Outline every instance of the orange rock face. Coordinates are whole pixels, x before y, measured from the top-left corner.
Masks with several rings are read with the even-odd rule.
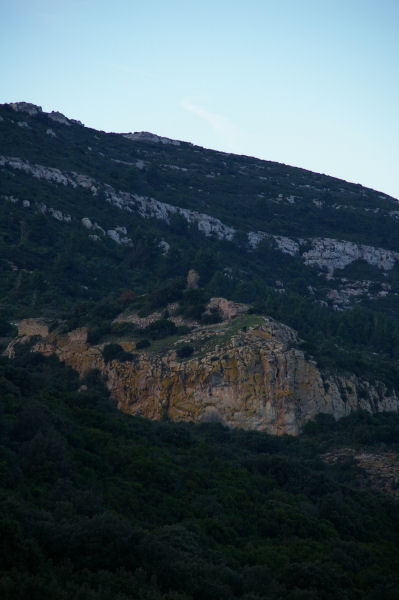
[[[265,317],[260,325],[237,331],[204,351],[199,350],[188,360],[179,360],[171,347],[157,354],[143,351],[131,362],[112,361],[105,365],[100,346],[90,346],[87,342],[87,333],[84,328],[70,333],[66,336],[46,337],[33,348],[46,354],[56,353],[60,359],[83,375],[92,369],[99,369],[106,377],[108,386],[119,407],[125,412],[154,419],[190,420],[195,422],[208,421],[219,421],[229,426],[264,431],[275,434],[297,434],[306,422],[320,412],[332,414],[337,419],[359,408],[372,412],[398,410],[399,400],[381,384],[374,386],[353,376],[349,378],[324,375],[313,360],[306,359],[293,329]]]

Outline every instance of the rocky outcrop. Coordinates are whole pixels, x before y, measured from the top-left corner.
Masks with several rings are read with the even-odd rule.
[[[300,250],[300,244],[304,242],[304,240],[299,240],[297,241],[285,236],[273,235],[260,231],[255,232],[248,232],[248,243],[250,248],[254,249],[260,244],[262,240],[267,239],[272,241],[278,250],[284,253],[289,255],[294,256],[298,254]]]
[[[170,248],[170,244],[166,241],[165,240],[161,240],[158,245],[158,246],[160,249],[163,256],[167,256]]]
[[[187,275],[187,282],[186,289],[189,290],[197,289],[199,284],[200,277],[198,272],[194,269],[190,269]]]
[[[304,239],[300,238],[296,240],[285,236],[272,235],[261,231],[248,233],[248,244],[251,249],[255,249],[265,238],[271,241],[277,249],[286,254],[293,256],[300,255],[306,265],[326,268],[331,276],[336,269],[342,269],[352,262],[362,260],[384,271],[391,270],[399,259],[399,253],[389,250],[361,244],[344,240],[339,240],[331,238],[312,238]]]
[[[57,111],[53,111],[48,115],[50,119],[56,122],[69,126],[71,125],[68,118],[64,115],[61,113]]]
[[[386,271],[392,269],[395,264],[399,259],[399,253],[383,249],[365,245],[357,244],[353,242],[338,240],[327,238],[316,238],[311,240],[311,248],[302,254],[305,264],[310,265],[317,265],[321,267],[326,267],[331,274],[336,269],[341,269],[353,262],[358,260],[362,260],[382,270]]]
[[[96,186],[96,180],[88,176],[74,172],[66,173],[57,168],[50,167],[38,164],[34,164],[17,157],[0,156],[0,166],[5,166],[14,170],[22,171],[26,174],[31,175],[37,179],[42,179],[51,183],[60,184],[66,186],[70,186],[73,188],[81,187],[87,189],[96,195],[98,190]]]
[[[19,112],[24,112],[32,116],[42,113],[42,107],[35,105],[31,103],[23,102],[17,102],[13,103],[8,104],[14,111]]]
[[[123,244],[128,245],[132,243],[132,239],[127,236],[127,231],[126,227],[122,226],[118,226],[113,229],[111,229],[107,230],[107,235],[114,241],[119,245]]]
[[[384,384],[372,385],[355,377],[327,376],[320,371],[316,363],[306,357],[293,330],[269,318],[264,318],[260,325],[228,334],[229,321],[218,329],[204,328],[205,333],[213,334],[212,344],[199,346],[195,355],[188,360],[178,360],[173,347],[162,353],[141,352],[130,362],[112,361],[106,365],[102,357],[101,348],[87,344],[87,333],[85,329],[75,331],[66,336],[47,336],[35,345],[34,349],[48,355],[54,353],[63,361],[83,374],[92,369],[98,369],[106,376],[108,386],[119,407],[125,412],[154,419],[190,420],[195,422],[208,421],[219,421],[229,426],[265,431],[275,434],[297,434],[306,422],[319,413],[328,413],[339,419],[357,408],[373,412],[398,410],[399,400],[395,393],[389,393]],[[8,350],[11,356],[14,347],[12,343]],[[196,339],[206,340],[206,336],[201,338],[196,332]]]
[[[44,215],[46,214],[50,216],[60,222],[72,223],[72,216],[68,214],[64,214],[61,210],[50,207],[43,203],[36,202],[32,203],[31,201],[26,199],[22,200],[16,197],[3,195],[1,199],[11,202],[12,204],[16,204],[20,203],[23,208],[33,208]]]
[[[38,319],[33,318],[31,319],[25,319],[21,321],[18,325],[18,335],[22,337],[25,336],[34,336],[47,337],[49,333],[49,328],[47,323],[42,319],[38,318]]]
[[[66,185],[72,185],[72,187],[77,187],[77,183],[62,173],[59,169],[36,164],[32,164],[17,157],[12,157],[0,156],[0,166],[6,166],[16,170],[19,170],[31,175],[38,179],[44,179],[51,182]]]
[[[88,175],[74,172],[64,172],[59,169],[38,164],[33,164],[16,157],[0,156],[0,166],[21,171],[38,179],[43,179],[52,183],[75,188],[82,187],[97,197],[99,190],[103,191],[106,201],[118,208],[130,212],[135,212],[145,219],[155,218],[169,223],[174,215],[182,216],[188,223],[195,225],[206,236],[214,236],[221,240],[233,241],[237,232],[235,228],[208,214],[162,202],[154,198],[118,190],[107,184],[103,184]],[[399,259],[399,253],[389,250],[332,238],[323,238],[293,239],[286,236],[274,235],[260,231],[247,233],[248,247],[253,250],[266,238],[281,252],[293,256],[300,256],[306,265],[319,267],[327,270],[329,275],[355,261],[362,260],[384,271],[391,270]],[[130,244],[131,240],[122,226],[107,230],[107,235],[118,244]],[[85,227],[92,228],[90,217],[83,217],[82,222]]]
[[[169,223],[173,215],[180,215],[189,223],[197,226],[198,230],[207,236],[215,236],[219,239],[224,239],[231,241],[234,237],[236,230],[232,227],[225,224],[217,218],[209,215],[188,209],[175,206],[155,199],[126,192],[117,191],[108,185],[104,185],[104,191],[107,201],[121,209],[131,212],[135,210],[144,218],[154,218]]]
[[[122,134],[124,138],[134,141],[144,142],[151,143],[155,143],[163,145],[167,144],[169,145],[180,146],[181,142],[177,140],[172,139],[165,137],[159,136],[155,134],[148,132],[136,132],[134,133],[130,133]]]
[[[75,124],[82,125],[81,121],[70,119],[61,113],[57,111],[52,111],[49,113],[43,112],[42,107],[31,103],[23,102],[17,102],[13,103],[9,103],[8,106],[17,112],[23,112],[27,114],[32,117],[36,116],[40,114],[47,115],[48,118],[61,124],[69,126],[73,123]]]
[[[337,464],[347,462],[351,460],[362,469],[354,475],[358,484],[363,488],[371,487],[378,491],[389,495],[399,499],[399,457],[397,453],[356,451],[354,448],[343,447],[329,452],[321,456],[322,460],[330,464]]]
[[[248,312],[249,306],[244,304],[231,301],[221,297],[217,297],[215,298],[211,298],[207,306],[207,312],[213,312],[215,309],[219,314],[222,320],[230,320],[236,317],[241,314]]]
[[[95,197],[98,193],[99,189],[103,190],[107,202],[120,209],[130,212],[136,212],[145,219],[154,218],[169,223],[173,215],[180,215],[189,223],[194,225],[206,236],[214,236],[220,239],[233,240],[236,230],[232,227],[225,224],[216,217],[192,210],[179,207],[148,197],[116,190],[108,184],[104,185],[87,175],[74,172],[64,172],[59,169],[38,164],[34,164],[17,157],[0,156],[0,166],[4,166],[14,170],[19,170],[36,178],[45,180],[51,183],[69,186],[75,189],[81,187],[91,192]],[[112,240],[118,238],[118,243],[129,243],[121,241],[120,235],[111,234]],[[84,219],[90,221],[88,217]]]
[[[378,285],[370,280],[350,281],[344,278],[342,278],[335,289],[330,289],[325,296],[326,298],[336,310],[347,309],[363,297],[366,296],[371,299],[381,298],[387,296],[392,288],[389,283],[381,283]]]

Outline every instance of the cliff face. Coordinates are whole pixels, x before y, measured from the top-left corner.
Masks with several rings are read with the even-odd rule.
[[[320,412],[332,414],[337,419],[359,408],[373,412],[398,410],[399,400],[395,394],[389,394],[384,384],[372,385],[355,377],[325,376],[318,368],[315,362],[306,358],[304,352],[297,347],[299,343],[294,330],[266,317],[260,325],[217,339],[213,347],[201,348],[190,360],[178,360],[174,349],[158,354],[142,352],[131,362],[112,361],[105,365],[100,348],[86,343],[86,329],[75,330],[67,335],[43,338],[34,346],[35,350],[47,354],[56,353],[62,361],[84,374],[91,369],[98,369],[107,377],[107,385],[122,411],[154,419],[191,420],[195,422],[208,421],[219,421],[229,426],[260,430],[275,434],[297,434],[305,423]],[[9,355],[13,353],[13,345],[9,346]]]

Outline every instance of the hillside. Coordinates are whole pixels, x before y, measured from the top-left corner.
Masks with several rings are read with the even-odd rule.
[[[74,371],[21,345],[14,360],[0,359],[0,479],[0,595],[3,600],[38,598],[42,600],[111,599],[190,600],[239,599],[246,600],[315,599],[376,600],[397,598],[399,563],[399,507],[390,494],[397,490],[397,476],[383,482],[383,494],[376,492],[377,466],[371,479],[350,455],[342,459],[350,446],[356,455],[374,457],[374,464],[398,456],[398,415],[360,413],[338,421],[324,417],[308,425],[303,435],[278,437],[262,433],[224,428],[219,424],[160,423],[123,414],[110,403],[103,382],[93,372],[82,381]]]
[[[360,301],[382,299],[396,306],[398,263],[398,205],[395,199],[355,184],[281,164],[207,150],[184,142],[160,138],[152,134],[115,134],[92,130],[57,113],[43,113],[39,107],[21,103],[0,106],[2,239],[3,270],[9,276],[3,293],[26,306],[46,305],[61,294],[65,300],[96,297],[101,293],[129,286],[141,291],[169,277],[185,274],[190,267],[199,270],[201,283],[235,292],[244,301],[252,301],[260,281],[277,290],[294,290],[335,307],[344,308]],[[68,276],[72,271],[74,276],[73,289]]]
[[[275,319],[293,329],[297,356],[318,373],[308,397],[330,397],[328,389],[338,389],[332,415],[341,416],[361,406],[373,411],[397,409],[399,341],[398,295],[399,277],[399,213],[397,200],[359,185],[277,163],[217,152],[145,132],[118,134],[93,130],[59,113],[44,113],[40,107],[22,102],[0,106],[0,282],[1,300],[0,333],[4,349],[16,332],[15,324],[24,318],[42,318],[53,335],[72,335],[77,328],[87,327],[87,342],[101,357],[105,348],[113,344],[148,365],[163,364],[171,344],[192,348],[191,365],[199,360],[196,338],[200,331],[224,320],[219,307],[212,305],[212,297],[245,304],[250,315]],[[292,401],[297,406],[293,424],[279,431],[299,431],[304,422],[298,411],[311,416],[333,401],[326,399],[306,410],[302,407],[306,397],[294,360],[275,391],[281,402]],[[244,347],[249,334],[238,328],[224,338],[217,355],[206,358],[214,364],[203,368],[223,387],[233,381],[224,377],[223,357],[238,334]],[[200,394],[202,410],[207,403],[207,388],[196,382],[183,393]],[[250,383],[253,397],[264,396],[263,411],[270,399],[264,387]],[[112,358],[116,370],[126,370],[129,356],[118,359],[118,349]],[[150,318],[156,323],[142,327],[130,319],[134,314],[142,319]],[[249,372],[257,369],[252,360],[238,376],[250,380]],[[239,403],[252,395],[234,388]],[[170,314],[171,305],[183,324],[177,326]],[[295,384],[287,391],[283,385],[291,379]],[[183,414],[190,419],[191,405]],[[186,283],[189,272],[195,280]]]
[[[22,102],[0,106],[0,597],[5,600],[336,600],[396,600],[399,582],[399,443],[399,213],[397,200],[361,186],[282,164],[212,151],[145,132],[120,134],[93,130],[59,113]]]

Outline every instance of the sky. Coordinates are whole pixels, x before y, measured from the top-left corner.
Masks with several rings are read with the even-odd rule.
[[[0,0],[0,102],[26,101],[42,106],[45,111],[56,110],[93,128],[115,132],[148,131],[167,137],[188,141],[204,147],[276,161],[345,179],[399,197],[399,0],[207,0]]]

